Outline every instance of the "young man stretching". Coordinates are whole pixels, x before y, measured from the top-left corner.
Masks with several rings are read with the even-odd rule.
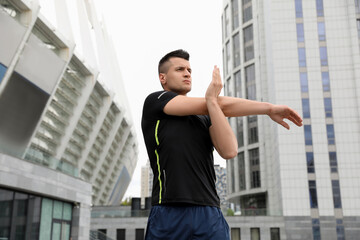
[[[289,129],[289,125],[283,121],[284,117],[301,127],[302,119],[295,111],[286,106],[277,105],[237,98],[219,96],[222,86],[219,68],[215,66],[213,71],[212,80],[207,90],[204,98],[195,98],[186,96],[191,89],[192,81],[188,52],[181,50],[177,50],[167,54],[160,60],[158,68],[160,81],[164,91],[154,92],[146,98],[143,109],[142,124],[142,130],[150,162],[154,175],[152,197],[152,207],[148,222],[145,239],[150,240],[175,239],[173,240],[191,239],[218,240],[229,239],[229,228],[220,210],[220,202],[215,185],[216,177],[214,169],[213,152],[214,147],[223,159],[233,159],[237,154],[238,146],[236,138],[226,118],[240,116],[266,114],[274,121]]]

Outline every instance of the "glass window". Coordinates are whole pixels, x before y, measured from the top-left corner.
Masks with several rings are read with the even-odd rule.
[[[305,72],[301,72],[300,75],[301,88],[301,92],[307,93],[308,91],[308,84],[307,73]]]
[[[270,228],[271,238],[271,240],[280,240],[280,228]]]
[[[244,55],[245,61],[246,61],[250,60],[254,58],[254,54],[253,39],[253,26],[251,25],[244,29]]]
[[[144,229],[136,229],[135,236],[136,234],[135,239],[136,240],[144,240]]]
[[[0,220],[1,218],[0,227],[0,239],[10,239],[10,232],[11,222],[12,210],[13,202],[14,192],[2,189],[0,189]]]
[[[238,152],[238,164],[239,182],[239,191],[244,190],[246,189],[245,174],[245,165],[244,152],[240,152],[239,154]]]
[[[251,240],[260,240],[260,228],[251,228]]]
[[[360,0],[355,0],[356,13],[359,14],[360,14]]]
[[[242,72],[238,71],[234,74],[235,84],[235,96],[239,98],[242,98],[242,90],[241,77],[241,73]]]
[[[306,67],[306,57],[305,48],[298,48],[299,65],[301,67]]]
[[[328,144],[330,145],[335,144],[335,138],[334,125],[332,124],[327,124],[326,126],[327,132]]]
[[[248,116],[248,144],[250,144],[258,142],[258,135],[257,120],[257,116]]]
[[[251,188],[256,188],[261,187],[260,175],[260,171],[259,154],[259,149],[257,148],[255,149],[249,150],[249,157],[251,177]]]
[[[40,240],[44,240],[51,239],[51,232],[52,226],[51,228],[52,219],[53,205],[53,201],[49,199],[45,198],[43,198],[42,201],[41,215],[40,234]]]
[[[238,240],[242,239],[240,237],[240,228],[231,228],[231,240]]]
[[[360,19],[357,19],[357,24],[358,34],[359,39],[360,37]]]
[[[14,210],[13,216],[14,218],[12,224],[16,225],[15,226],[15,239],[25,239],[26,223],[26,219],[28,211],[28,196],[27,194],[19,193],[15,193],[14,204]]]
[[[330,83],[329,76],[329,72],[322,72],[322,77],[323,91],[326,92],[330,91]]]
[[[332,116],[332,105],[331,98],[324,98],[325,115],[327,118],[331,118]]]
[[[329,158],[331,170],[331,172],[337,172],[337,165],[338,167],[337,161],[337,157],[336,152],[329,152]]]
[[[302,8],[302,0],[295,0],[295,4],[296,16],[297,18],[301,18],[303,17]]]
[[[126,230],[127,229],[117,229],[116,240],[126,240],[125,236]]]
[[[297,28],[297,41],[300,42],[304,42],[304,28],[303,23],[298,23],[296,24]]]
[[[59,201],[54,201],[53,208],[53,218],[60,219],[62,219],[63,205],[63,203]]]
[[[318,22],[318,33],[319,41],[324,41],[326,40],[325,29],[325,23],[323,22]]]
[[[239,27],[239,13],[238,4],[238,0],[231,0],[232,12],[232,28],[233,30]]]
[[[332,180],[332,186],[333,196],[334,204],[334,208],[341,208],[342,206],[341,202],[341,198],[340,189],[339,180]]]
[[[243,119],[242,117],[238,117],[236,118],[237,128],[237,136],[238,146],[240,147],[244,146],[244,134],[243,123]]]
[[[63,208],[63,219],[66,220],[71,221],[72,217],[72,205],[68,203],[64,203]]]
[[[320,227],[321,226],[314,226],[312,227],[313,233],[313,240],[321,240]]]
[[[232,92],[231,83],[231,78],[228,78],[226,81],[226,95],[229,96],[233,96]]]
[[[0,63],[0,84],[6,72],[7,68],[7,67]]]
[[[227,42],[226,45],[226,67],[225,65],[226,70],[226,74],[229,74],[230,72],[231,62],[230,64],[231,60],[231,57],[230,42]]]
[[[318,208],[317,198],[317,194],[316,183],[315,181],[309,181],[309,188],[310,204],[311,208]]]
[[[328,47],[320,47],[320,53],[321,65],[323,66],[327,66],[328,64],[327,48]]]
[[[233,59],[234,63],[234,68],[240,65],[240,40],[239,33],[238,33],[233,36],[233,43],[234,61]]]
[[[251,0],[243,0],[243,23],[245,23],[250,20],[252,19],[252,5]]]
[[[234,193],[235,191],[235,162],[234,164],[235,160],[233,159],[228,160],[230,161],[230,170],[231,186],[231,193]]]
[[[256,100],[256,90],[255,73],[255,65],[253,64],[245,68],[245,73],[246,91],[246,98],[252,100]]]
[[[324,14],[323,1],[321,0],[316,0],[316,6],[317,12],[317,16],[320,17],[324,16]]]
[[[305,99],[302,99],[303,114],[303,118],[310,118],[310,110],[309,99],[305,98],[307,99],[304,98]]]
[[[225,11],[225,38],[227,38],[229,36],[230,32],[230,15],[229,8],[230,7],[226,6]]]
[[[311,125],[304,125],[305,142],[305,145],[312,145],[312,138]]]
[[[306,152],[306,156],[307,164],[308,173],[313,173],[315,172],[314,163],[314,156],[313,152]]]
[[[345,240],[345,233],[344,226],[342,225],[337,225],[336,228],[337,236],[337,240]]]

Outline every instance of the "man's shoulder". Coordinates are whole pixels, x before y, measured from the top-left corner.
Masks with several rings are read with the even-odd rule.
[[[176,95],[178,94],[169,91],[161,90],[163,91],[158,91],[151,93],[146,97],[145,102],[151,100],[160,100],[161,98],[168,97],[165,95]]]

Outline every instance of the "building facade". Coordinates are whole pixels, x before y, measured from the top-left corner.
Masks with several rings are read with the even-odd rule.
[[[214,168],[216,176],[216,184],[215,182],[217,193],[220,199],[220,205],[225,208],[227,207],[226,194],[226,168],[224,168],[219,165],[214,165]]]
[[[229,119],[239,143],[238,156],[227,163],[228,185],[228,200],[244,215],[282,216],[284,223],[281,232],[281,239],[356,239],[360,232],[359,216],[360,208],[356,203],[360,201],[359,160],[360,130],[360,56],[359,52],[360,24],[360,5],[358,0],[336,1],[310,0],[272,1],[224,0],[222,20],[225,95],[286,105],[296,110],[304,119],[304,126],[299,128],[291,124],[290,132],[275,123],[266,116],[253,116],[233,118]]]
[[[145,199],[152,196],[152,190],[153,178],[153,174],[152,170],[150,166],[150,162],[148,160],[146,164],[146,165],[141,168],[141,195],[140,193],[141,201],[141,205],[144,206],[145,206]]]
[[[54,5],[54,16],[59,24],[53,25],[42,10],[46,8],[37,1],[19,0],[0,1],[0,28],[5,34],[0,35],[1,48],[0,54],[0,215],[2,220],[0,224],[0,238],[11,239],[34,236],[30,239],[70,239],[89,239],[91,205],[119,205],[130,181],[137,162],[138,146],[119,68],[112,43],[104,27],[97,19],[92,1],[72,1],[77,16],[70,15],[65,1],[45,1]],[[80,22],[79,29],[72,29],[72,21]],[[81,39],[75,39],[73,32],[81,32]],[[87,51],[82,52],[80,46]]]

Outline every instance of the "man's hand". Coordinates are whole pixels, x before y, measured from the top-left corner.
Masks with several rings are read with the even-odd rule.
[[[212,77],[212,80],[206,92],[205,97],[207,101],[210,100],[216,100],[220,93],[222,88],[223,87],[222,82],[220,75],[220,71],[218,67],[216,66],[214,66]]]
[[[291,121],[298,126],[302,126],[302,119],[297,112],[287,106],[283,105],[272,105],[268,114],[269,117],[274,121],[281,125],[287,129],[290,129],[289,125],[282,119],[286,119],[285,118]]]

